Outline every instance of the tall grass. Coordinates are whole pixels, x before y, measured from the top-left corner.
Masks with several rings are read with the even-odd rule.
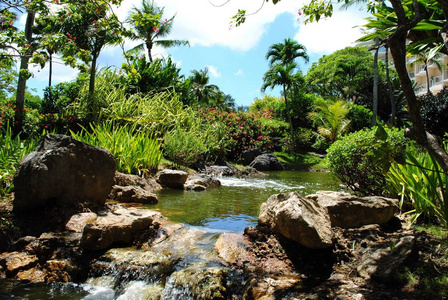
[[[427,219],[440,222],[443,226],[448,227],[448,174],[445,174],[434,158],[424,151],[412,144],[408,146],[405,154],[406,164],[401,164],[393,163],[387,175],[387,187],[389,192],[397,194],[401,196],[400,206],[403,208],[412,207],[406,213],[411,215],[411,221],[416,221],[421,215]],[[448,149],[446,141],[444,147]]]
[[[145,94],[130,94],[126,93],[126,86],[120,81],[120,77],[115,74],[113,70],[107,69],[101,69],[97,76],[93,101],[92,105],[94,118],[93,123],[100,123],[108,120],[112,120],[117,124],[138,124],[138,126],[148,132],[152,132],[156,137],[161,137],[169,131],[177,127],[185,127],[191,122],[194,114],[192,109],[184,106],[179,96],[174,90],[157,93]],[[76,101],[68,107],[66,113],[72,115],[76,115],[80,119],[87,116],[88,109],[87,105],[88,91],[88,82],[83,88],[82,88]]]
[[[13,176],[17,169],[19,164],[23,157],[34,150],[37,144],[37,140],[33,139],[21,140],[19,136],[13,137],[11,126],[7,126],[5,133],[2,135],[0,135],[0,196],[10,193],[13,189]]]
[[[116,162],[116,167],[118,171],[130,174],[142,174],[146,172],[152,172],[156,171],[160,163],[162,156],[159,141],[145,131],[139,130],[137,126],[133,125],[118,126],[113,122],[106,122],[96,125],[91,125],[89,129],[83,128],[82,132],[76,133],[72,132],[72,136],[76,139],[92,145],[103,147],[111,152],[115,156]]]

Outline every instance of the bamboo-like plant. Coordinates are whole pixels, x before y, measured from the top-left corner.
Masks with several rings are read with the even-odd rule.
[[[411,215],[411,222],[416,221],[419,216],[423,216],[430,220],[438,220],[443,226],[448,227],[448,174],[444,173],[433,157],[426,152],[416,148],[416,145],[409,145],[405,155],[406,163],[403,164],[393,163],[387,175],[388,189],[391,193],[397,194],[401,196],[400,207],[410,206],[413,208],[405,213]],[[448,149],[448,144],[445,142],[444,148]]]
[[[160,149],[160,142],[150,134],[143,130],[139,130],[137,126],[133,125],[118,126],[113,122],[106,122],[96,125],[91,125],[89,130],[85,128],[79,133],[72,132],[72,136],[76,139],[92,145],[103,147],[111,152],[115,156],[116,162],[116,167],[118,171],[130,174],[142,174],[146,172],[152,172],[156,171],[160,163],[162,157],[162,153]]]
[[[20,162],[25,155],[33,151],[37,144],[37,140],[33,139],[21,140],[19,135],[14,137],[10,126],[8,126],[4,134],[0,136],[0,196],[4,195],[12,191],[13,187],[12,179],[15,173]]]

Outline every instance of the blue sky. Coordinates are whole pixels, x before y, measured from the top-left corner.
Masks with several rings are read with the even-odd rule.
[[[262,98],[261,88],[263,74],[269,69],[265,56],[270,45],[281,42],[286,38],[291,38],[306,46],[311,62],[307,64],[298,59],[299,67],[305,74],[312,63],[322,56],[351,45],[361,34],[360,29],[354,27],[361,24],[366,15],[356,8],[346,11],[336,11],[332,18],[315,23],[305,25],[297,13],[304,3],[299,0],[282,0],[276,5],[268,3],[256,14],[247,18],[246,23],[238,27],[230,28],[229,24],[232,16],[240,9],[245,9],[249,12],[255,12],[264,1],[244,0],[232,0],[222,7],[215,7],[210,3],[221,4],[216,0],[156,0],[157,5],[165,7],[164,17],[175,16],[173,29],[170,38],[188,40],[191,46],[166,49],[156,48],[153,52],[155,57],[171,56],[181,69],[184,75],[189,76],[193,70],[209,69],[210,83],[218,86],[221,90],[235,99],[238,106],[251,104],[255,98]],[[100,66],[120,66],[122,62],[121,50],[117,48],[106,48],[102,53],[99,60]],[[42,95],[42,89],[46,86],[48,79],[48,68],[41,70],[36,67],[31,67],[35,75],[29,82],[29,88],[35,88],[37,93]],[[54,84],[75,79],[77,72],[56,62],[53,80]],[[125,0],[122,6],[116,10],[118,16],[123,20],[132,6],[140,6],[138,1]],[[279,90],[267,90],[266,94],[279,95]],[[128,42],[125,47],[132,48],[136,42]]]

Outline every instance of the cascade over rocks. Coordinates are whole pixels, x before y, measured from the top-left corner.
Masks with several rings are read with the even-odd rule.
[[[59,206],[77,206],[80,202],[86,207],[100,207],[104,204],[111,189],[115,172],[115,160],[112,154],[108,151],[99,147],[92,146],[76,140],[68,136],[56,134],[58,135],[46,135],[38,144],[34,152],[27,155],[20,164],[14,180],[15,189],[14,210],[21,211],[55,204]]]
[[[327,191],[319,191],[315,194],[306,196],[306,198],[316,200],[319,204],[327,209],[331,220],[332,226],[336,226],[346,228],[360,227],[369,224],[374,224],[385,225],[398,211],[398,200],[377,196],[359,197],[346,193]]]
[[[332,246],[332,235],[330,219],[326,209],[317,202],[313,200],[302,197],[296,193],[292,192],[288,194],[279,194],[271,196],[267,201],[261,205],[260,213],[258,223],[268,227],[274,232],[278,233],[291,240],[297,242],[306,247],[313,249],[320,249],[327,248]]]
[[[285,168],[283,165],[277,158],[274,154],[270,153],[265,153],[258,156],[250,163],[249,167],[252,167],[259,171],[278,171],[285,170]]]

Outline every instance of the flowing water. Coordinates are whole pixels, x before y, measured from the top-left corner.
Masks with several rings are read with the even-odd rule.
[[[6,280],[0,281],[0,299],[70,299],[102,299],[106,300],[119,299],[195,299],[188,287],[190,283],[203,278],[217,278],[221,271],[228,271],[219,262],[214,252],[213,246],[217,238],[224,232],[242,233],[245,227],[256,225],[260,206],[264,202],[273,194],[295,191],[303,195],[311,194],[319,190],[340,190],[339,181],[330,174],[317,172],[284,171],[269,173],[268,177],[247,179],[228,177],[220,178],[222,186],[218,188],[211,188],[203,192],[172,190],[163,190],[158,193],[159,203],[155,205],[148,205],[148,209],[157,210],[174,222],[183,224],[182,228],[176,231],[165,241],[145,250],[138,250],[131,248],[111,249],[96,261],[97,269],[84,284],[24,284],[16,281]],[[181,283],[193,273],[188,283]]]
[[[295,191],[302,195],[312,194],[319,190],[339,190],[340,182],[329,173],[315,172],[283,171],[281,172],[271,172],[268,177],[244,179],[245,178],[225,177],[219,178],[222,184],[221,188],[212,188],[204,192],[169,190],[163,190],[158,193],[159,203],[151,208],[159,211],[173,221],[211,229],[238,232],[242,232],[245,227],[256,225],[260,205],[268,199],[273,194],[290,192]]]

